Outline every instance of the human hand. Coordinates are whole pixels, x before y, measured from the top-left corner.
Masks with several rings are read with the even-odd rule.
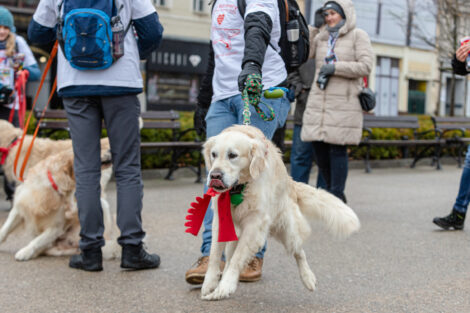
[[[333,64],[324,64],[320,69],[319,75],[324,76],[330,76],[334,74],[335,70],[335,65]]]
[[[244,90],[246,82],[248,75],[252,74],[256,74],[261,75],[261,70],[259,65],[254,62],[246,62],[244,65],[242,70],[239,75],[238,80],[238,84],[240,92]]]
[[[317,9],[315,13],[314,20],[314,26],[317,28],[319,28],[325,24],[325,19],[323,13],[323,7],[322,7],[318,9]]]
[[[194,127],[196,131],[199,136],[203,136],[206,132],[206,125],[205,118],[207,114],[208,109],[202,107],[198,105],[197,104],[195,111],[193,119],[194,123]]]
[[[468,42],[457,49],[456,53],[456,57],[458,61],[463,62],[465,62],[468,55],[470,51],[470,42]]]

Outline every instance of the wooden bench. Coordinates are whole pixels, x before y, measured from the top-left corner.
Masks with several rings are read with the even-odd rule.
[[[196,169],[195,167],[188,167],[194,171],[197,177],[196,182],[202,182],[202,172],[201,166],[202,162],[202,154],[200,151],[204,142],[197,137],[195,141],[181,141],[182,137],[189,132],[196,131],[192,129],[181,130],[181,124],[179,120],[180,117],[178,112],[172,110],[168,111],[148,111],[141,114],[143,122],[143,129],[171,130],[171,141],[145,142],[141,142],[141,150],[164,149],[168,149],[171,154],[171,160],[169,169],[165,179],[171,180],[175,171],[182,167],[178,163],[178,158],[189,151],[199,151]],[[39,135],[48,137],[57,131],[62,130],[69,132],[69,127],[65,111],[63,110],[51,110],[46,112],[39,126]],[[41,112],[35,112],[37,121]],[[102,127],[105,128],[104,122]]]
[[[470,129],[470,118],[464,117],[431,117],[435,129],[439,132],[442,139],[445,140],[447,147],[453,147],[457,148],[457,158],[458,166],[461,167],[462,163],[462,158],[463,152],[467,144],[470,143],[470,138],[465,136],[465,131]],[[452,132],[451,136],[447,135]]]
[[[441,169],[440,159],[439,158],[441,149],[445,144],[440,135],[439,132],[434,129],[422,132],[418,132],[420,125],[416,116],[379,116],[364,114],[363,128],[367,133],[367,135],[363,137],[360,143],[361,146],[366,146],[367,148],[365,160],[366,172],[371,172],[369,161],[370,157],[370,150],[372,146],[396,146],[404,148],[404,155],[407,156],[407,149],[410,147],[416,147],[416,153],[413,161],[410,167],[415,167],[416,163],[425,156],[427,151],[434,148],[433,160],[433,164],[436,164],[436,169]],[[372,139],[372,129],[375,128],[412,129],[413,131],[413,137],[404,136],[400,139]],[[424,139],[423,136],[430,132],[435,134],[433,139]],[[418,151],[418,147],[422,147],[421,151]]]
[[[372,146],[392,146],[403,147],[405,157],[409,147],[416,147],[417,153],[410,167],[415,167],[416,163],[431,149],[434,149],[433,161],[436,163],[436,166],[439,170],[441,167],[439,159],[440,152],[442,147],[445,143],[442,139],[438,130],[430,130],[426,132],[418,133],[419,125],[417,116],[377,116],[368,114],[364,114],[363,121],[363,130],[368,134],[361,139],[360,145],[367,147],[365,159],[365,168],[366,172],[370,172],[370,151]],[[413,137],[411,138],[405,136],[400,139],[372,139],[372,128],[384,128],[407,129],[413,130]],[[294,119],[293,115],[289,115],[286,121],[286,129],[294,130]],[[430,132],[434,132],[434,139],[425,139],[421,137]],[[292,148],[292,140],[286,140],[283,145],[287,148]],[[422,151],[418,151],[418,147],[422,147]]]

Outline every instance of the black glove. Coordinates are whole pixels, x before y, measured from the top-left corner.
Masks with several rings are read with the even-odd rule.
[[[259,65],[254,62],[249,61],[245,63],[242,70],[239,75],[238,80],[238,84],[240,92],[244,90],[247,77],[251,74],[257,74],[261,75],[261,69]]]
[[[206,125],[205,118],[207,114],[208,110],[208,109],[198,106],[196,106],[196,107],[193,119],[194,123],[194,127],[198,135],[201,136],[205,135],[206,131]]]
[[[325,24],[325,19],[323,13],[323,7],[322,7],[317,10],[316,10],[314,18],[314,27],[319,28]]]
[[[335,70],[335,65],[333,64],[324,64],[320,69],[319,76],[330,76],[334,74]]]

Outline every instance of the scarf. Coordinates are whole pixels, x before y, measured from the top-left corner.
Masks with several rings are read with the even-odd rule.
[[[335,45],[337,40],[339,36],[339,31],[341,27],[345,25],[345,20],[343,19],[336,25],[332,27],[327,26],[327,30],[329,33],[328,44],[328,48],[327,53],[325,59],[325,63],[328,64],[333,64],[338,61],[338,60],[334,51]]]

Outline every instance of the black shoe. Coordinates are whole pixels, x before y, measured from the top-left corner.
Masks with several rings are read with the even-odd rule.
[[[464,227],[465,215],[467,214],[459,212],[454,209],[453,209],[451,213],[447,216],[443,217],[437,217],[433,219],[433,223],[434,223],[444,229],[447,230],[450,228],[454,228],[456,230],[462,230]]]
[[[144,269],[148,269],[157,268],[160,264],[160,257],[156,254],[150,254],[146,252],[142,244],[138,245],[123,245],[122,250],[121,264],[121,268],[140,270]]]
[[[96,249],[84,250],[78,255],[73,255],[70,259],[69,263],[69,267],[82,270],[89,271],[103,271],[102,262],[102,252],[100,247]]]

